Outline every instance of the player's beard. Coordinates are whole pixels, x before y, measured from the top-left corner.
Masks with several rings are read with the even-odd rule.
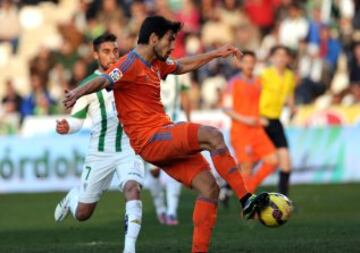
[[[153,52],[154,50],[154,53],[157,59],[164,62],[167,60],[168,56],[169,55],[162,56],[160,52],[158,51],[160,51],[155,45]]]

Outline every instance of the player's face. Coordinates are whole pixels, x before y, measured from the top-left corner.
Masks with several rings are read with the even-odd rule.
[[[245,75],[252,75],[255,68],[256,63],[256,59],[252,56],[250,55],[247,55],[243,56],[240,63],[240,67],[242,71]]]
[[[172,31],[168,31],[162,38],[158,40],[158,41],[154,46],[154,52],[157,58],[162,61],[166,61],[166,60],[171,54],[174,49],[175,35]]]
[[[98,51],[94,51],[94,57],[98,62],[98,63],[103,70],[106,70],[119,59],[119,50],[118,43],[116,42],[105,42],[101,44],[100,45]]]
[[[272,63],[273,63],[275,67],[280,68],[286,68],[287,66],[290,62],[290,57],[286,51],[287,50],[281,49],[279,49],[273,54],[272,59]]]

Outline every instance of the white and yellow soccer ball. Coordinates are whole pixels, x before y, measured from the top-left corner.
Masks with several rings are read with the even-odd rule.
[[[269,205],[263,209],[258,211],[258,217],[261,223],[264,225],[268,227],[277,227],[282,225],[286,223],[290,217],[294,208],[292,202],[289,198],[282,194],[278,193],[269,193],[270,201]]]

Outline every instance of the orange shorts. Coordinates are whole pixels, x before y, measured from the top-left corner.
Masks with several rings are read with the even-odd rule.
[[[140,156],[146,161],[155,165],[161,168],[169,175],[178,181],[191,188],[192,181],[194,177],[204,170],[209,170],[210,166],[200,153],[200,147],[198,141],[198,132],[200,125],[188,122],[180,122],[182,123],[173,124],[160,128],[150,139],[140,152]]]
[[[250,130],[245,133],[238,132],[237,134],[232,133],[231,138],[231,143],[235,153],[237,159],[239,163],[244,162],[254,162],[259,160],[271,154],[277,152],[273,144],[262,128],[255,128],[257,129]]]

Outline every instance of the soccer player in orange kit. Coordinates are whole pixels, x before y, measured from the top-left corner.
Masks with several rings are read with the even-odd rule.
[[[260,117],[259,112],[259,102],[261,91],[261,86],[260,79],[253,74],[256,63],[256,56],[254,52],[250,51],[242,51],[241,60],[234,58],[234,65],[241,70],[241,73],[232,79],[229,84],[229,92],[232,95],[226,99],[224,110],[226,114],[230,116],[232,120],[232,124],[230,133],[231,139],[231,144],[235,152],[243,178],[247,187],[250,192],[254,192],[256,189],[267,176],[276,170],[277,162],[276,149],[262,127],[268,123],[266,119]],[[262,160],[262,165],[255,174],[252,173],[254,164],[257,160]]]
[[[134,149],[144,160],[164,169],[166,173],[185,185],[198,191],[200,195],[195,204],[193,216],[194,227],[193,236],[192,252],[208,252],[211,235],[216,221],[219,188],[209,169],[209,165],[199,152],[203,150],[210,151],[212,159],[218,172],[229,184],[236,194],[243,208],[243,215],[248,218],[253,218],[257,209],[269,205],[269,196],[266,192],[258,195],[251,195],[246,188],[234,160],[230,154],[221,132],[213,127],[196,124],[190,122],[174,124],[165,113],[160,100],[160,78],[165,79],[168,74],[182,74],[197,69],[215,58],[226,57],[233,55],[240,56],[240,51],[232,46],[228,45],[206,53],[173,61],[168,58],[173,50],[176,33],[181,29],[181,23],[170,21],[160,16],[146,17],[141,26],[136,48],[124,56],[109,69],[108,73],[91,81],[87,84],[67,92],[65,96],[64,104],[66,108],[70,108],[79,97],[102,89],[114,89],[115,102],[119,117]]]

